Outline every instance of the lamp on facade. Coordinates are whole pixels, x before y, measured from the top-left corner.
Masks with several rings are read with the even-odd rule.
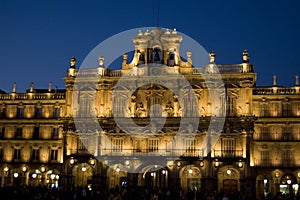
[[[219,162],[217,158],[215,161],[215,167],[218,167],[219,166]]]
[[[51,174],[50,177],[52,180],[55,179],[55,174]]]
[[[166,174],[166,170],[162,170],[162,174],[165,175]]]
[[[24,167],[23,165],[22,170],[24,173],[27,171],[27,167],[25,166]]]
[[[200,163],[200,167],[203,167],[204,166],[204,162],[202,160]]]
[[[14,178],[16,178],[20,175],[16,172],[13,174]]]
[[[38,175],[34,173],[33,175],[32,173],[32,177],[34,180],[37,176]]]
[[[118,165],[116,168],[116,172],[119,173],[120,171],[120,169]]]
[[[179,167],[181,166],[181,162],[179,160],[177,163],[178,168]]]
[[[72,156],[70,159],[70,163],[72,166],[75,162],[74,158]]]
[[[290,185],[292,181],[289,179],[286,181],[288,185]]]
[[[82,170],[84,173],[87,169],[85,165],[84,166],[83,164]]]
[[[46,169],[43,165],[40,169],[40,170],[43,174],[46,170]]]
[[[264,181],[264,184],[267,184],[268,183],[268,179],[265,177],[263,181]]]
[[[238,163],[238,167],[241,168],[243,167],[243,162],[240,160]]]
[[[7,167],[4,167],[5,176],[6,175],[7,175],[9,171],[9,167],[5,166]]]
[[[127,165],[128,167],[130,163],[127,159],[125,162],[126,167]]]
[[[231,175],[232,171],[229,169],[227,169],[226,172],[228,175]]]
[[[95,160],[92,158],[91,157],[89,161],[90,165],[94,166],[95,164]]]
[[[192,174],[193,172],[192,168],[191,167],[190,165],[190,169],[188,171],[189,174]]]

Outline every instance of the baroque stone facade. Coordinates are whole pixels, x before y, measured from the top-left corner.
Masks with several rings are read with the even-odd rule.
[[[132,60],[128,61],[128,54],[123,54],[122,70],[111,70],[104,67],[104,57],[99,57],[99,67],[76,69],[76,59],[72,58],[67,74],[63,79],[67,85],[64,90],[52,89],[51,82],[48,89],[35,89],[33,83],[25,94],[17,93],[15,84],[11,93],[0,92],[0,180],[1,186],[12,184],[27,184],[57,186],[86,185],[97,187],[113,187],[127,185],[134,186],[157,187],[188,190],[195,189],[207,192],[222,191],[228,193],[239,191],[245,194],[261,197],[267,193],[275,194],[280,191],[286,193],[297,192],[300,178],[300,146],[300,96],[298,76],[294,87],[282,87],[276,85],[276,76],[272,87],[256,87],[256,74],[245,49],[240,64],[215,64],[215,53],[211,51],[209,64],[201,69],[194,69],[192,61],[192,53],[187,51],[186,62],[182,59],[178,50],[183,37],[176,31],[162,30],[157,28],[150,31],[140,32],[133,39],[135,50]],[[210,129],[211,120],[225,120],[220,130]],[[222,80],[223,90],[216,84],[210,84],[207,80],[217,84],[218,78]],[[183,84],[182,77],[189,83],[189,87]],[[157,161],[162,157],[166,159],[164,163]],[[178,90],[170,90],[175,85]],[[214,97],[218,97],[218,101],[214,102]],[[192,123],[196,118],[197,124]],[[129,118],[134,124],[130,124]]]

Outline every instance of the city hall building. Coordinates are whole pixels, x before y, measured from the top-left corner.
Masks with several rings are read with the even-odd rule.
[[[298,75],[295,79],[295,86],[291,87],[276,86],[276,75],[270,87],[260,87],[256,85],[256,73],[246,50],[241,53],[241,62],[236,64],[217,64],[214,51],[209,54],[210,60],[208,65],[200,69],[194,68],[192,60],[192,52],[185,52],[187,59],[183,60],[179,52],[180,43],[184,38],[175,30],[156,28],[150,31],[140,32],[132,39],[135,50],[131,60],[125,53],[119,70],[112,70],[105,67],[104,58],[99,55],[99,67],[76,69],[76,58],[72,58],[66,76],[62,77],[66,84],[65,89],[52,89],[52,82],[47,89],[36,89],[32,83],[26,93],[18,93],[14,83],[12,91],[0,91],[0,185],[46,185],[50,187],[69,187],[75,185],[80,186],[112,188],[118,186],[182,189],[186,191],[194,189],[208,193],[223,191],[227,193],[238,191],[242,193],[261,197],[267,193],[297,193],[300,182],[300,91]],[[210,129],[211,120],[224,122],[220,130]],[[220,76],[224,86],[213,84]],[[178,91],[170,90],[171,85],[177,85]],[[191,86],[185,87],[182,78]],[[211,97],[218,96],[217,104]]]

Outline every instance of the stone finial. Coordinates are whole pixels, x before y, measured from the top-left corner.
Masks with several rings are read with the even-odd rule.
[[[14,82],[13,87],[13,88],[12,92],[15,93],[16,93],[16,85],[17,87],[16,82]]]
[[[138,31],[138,36],[142,36],[143,34],[141,30]]]
[[[170,33],[169,29],[166,29],[165,33],[166,35],[170,35]]]
[[[33,92],[34,87],[34,83],[32,82],[31,81],[30,88],[30,92]]]
[[[210,63],[215,63],[215,52],[213,51],[212,50],[209,54],[210,59]]]
[[[126,54],[123,54],[123,60],[127,60],[128,58],[128,54],[124,53]]]
[[[104,67],[104,57],[102,56],[100,56],[98,60],[99,62],[99,67]]]
[[[71,59],[70,63],[70,67],[73,68],[75,68],[76,64],[76,58],[73,56]]]
[[[273,77],[273,86],[276,86],[277,84],[277,76],[275,74]]]
[[[299,86],[299,78],[298,73],[295,77],[295,85],[298,86]]]
[[[149,30],[147,29],[145,33],[143,34],[146,36],[150,34]]]
[[[51,92],[52,88],[52,82],[49,82],[48,91],[49,92]]]
[[[243,63],[248,63],[249,61],[249,55],[247,50],[244,50],[243,53],[242,60],[243,58]]]
[[[176,35],[177,33],[177,31],[175,27],[172,32],[172,34]]]

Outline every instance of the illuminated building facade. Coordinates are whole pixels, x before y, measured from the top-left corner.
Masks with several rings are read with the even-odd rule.
[[[281,87],[276,85],[276,76],[272,87],[257,87],[253,65],[249,63],[248,51],[244,50],[240,64],[215,64],[215,52],[210,53],[210,63],[199,71],[192,67],[192,52],[187,52],[186,61],[182,60],[178,51],[182,37],[175,29],[171,31],[157,28],[149,32],[140,32],[133,39],[135,50],[132,60],[128,61],[128,55],[123,54],[122,70],[111,70],[104,67],[104,57],[99,57],[99,67],[76,69],[76,59],[72,58],[70,67],[64,80],[66,84],[65,90],[53,90],[50,83],[48,90],[35,90],[33,84],[25,94],[17,94],[15,84],[12,93],[0,93],[0,169],[1,185],[16,184],[59,184],[64,186],[79,185],[93,185],[97,187],[112,187],[124,185],[183,189],[184,190],[195,189],[207,192],[220,191],[227,193],[238,191],[245,194],[262,196],[269,192],[274,194],[280,191],[287,193],[297,192],[300,179],[300,146],[300,96],[298,76],[294,87]],[[210,121],[215,113],[225,120],[221,134],[209,153],[202,147],[207,137],[213,138],[215,134],[208,131]],[[166,118],[164,126],[160,129],[155,126],[130,134],[116,123],[117,118],[121,124],[130,118],[140,127],[145,127],[149,124],[150,116],[157,119]],[[212,104],[211,92],[219,92],[218,87],[209,90],[202,74],[214,80],[218,71],[224,83],[225,92],[218,93],[218,97],[226,102],[226,106]],[[190,83],[191,89],[181,88],[179,97],[165,86],[179,82],[176,78],[179,73]],[[184,128],[179,135],[178,128],[183,117],[199,118],[199,123],[196,128],[185,121]],[[154,72],[161,76],[168,71],[168,76],[163,77],[164,84],[153,83],[145,77]],[[133,92],[128,92],[129,84],[139,80],[142,75],[144,83]],[[92,113],[102,130],[93,127],[87,119]],[[164,165],[155,163],[155,159],[162,156],[167,159]],[[122,88],[117,88],[117,84],[126,73],[126,78]],[[147,160],[140,160],[143,154],[147,154]],[[196,98],[190,98],[190,92],[194,93]],[[97,81],[92,87],[87,83]],[[102,162],[97,161],[100,156]],[[143,173],[129,173],[133,171]]]

